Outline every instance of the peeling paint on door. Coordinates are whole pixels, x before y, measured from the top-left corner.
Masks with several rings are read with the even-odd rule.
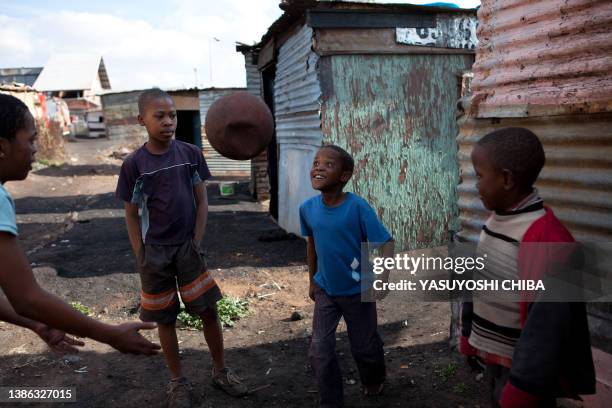
[[[458,211],[456,187],[458,183],[457,147],[455,139],[458,131],[454,113],[458,94],[460,74],[471,67],[473,57],[466,55],[397,55],[390,56],[348,55],[322,58],[321,70],[330,69],[320,74],[334,80],[322,82],[323,99],[321,115],[324,140],[340,145],[353,155],[356,164],[355,173],[346,189],[364,197],[377,211],[383,222],[395,237],[398,248],[416,248],[446,243],[449,229],[455,229]]]

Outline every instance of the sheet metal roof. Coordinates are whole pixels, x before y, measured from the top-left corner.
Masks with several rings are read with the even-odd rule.
[[[100,55],[92,54],[54,54],[48,61],[34,84],[34,88],[40,91],[74,91],[91,89],[97,74],[99,75],[101,84],[103,89],[110,89],[111,87],[106,70],[103,59]]]
[[[20,84],[24,84],[31,87],[35,81],[42,70],[42,67],[21,67],[17,68],[0,68],[0,84],[11,84],[15,82]]]

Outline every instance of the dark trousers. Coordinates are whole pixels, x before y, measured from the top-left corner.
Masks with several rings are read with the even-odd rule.
[[[343,407],[343,384],[341,372],[335,349],[336,341],[336,331],[340,318],[344,317],[346,323],[352,354],[356,362],[362,384],[367,385],[376,385],[384,382],[386,373],[384,358],[383,343],[377,331],[377,320],[376,303],[370,303],[362,302],[360,294],[349,296],[330,297],[324,290],[317,287],[315,291],[315,307],[313,319],[313,329],[310,356],[318,387],[321,407]]]
[[[487,364],[485,370],[485,377],[488,385],[491,408],[500,408],[499,402],[504,387],[509,380],[510,368],[495,364]],[[538,406],[541,408],[557,408],[556,399],[553,397],[548,397],[541,400]]]
[[[500,408],[499,401],[504,387],[509,379],[510,369],[501,365],[493,364],[487,364],[484,372],[489,391],[490,404],[491,408]]]

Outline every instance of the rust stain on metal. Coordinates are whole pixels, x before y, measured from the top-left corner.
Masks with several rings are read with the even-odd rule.
[[[516,126],[529,128],[541,138],[547,157],[547,163],[537,184],[543,197],[578,239],[610,241],[612,237],[612,157],[612,50],[612,3],[579,0],[567,1],[510,1],[484,0],[479,11],[480,24],[478,33],[480,40],[471,88],[474,92],[471,98],[463,98],[461,102],[465,115],[460,121],[459,152],[461,183],[458,190],[461,227],[460,237],[475,240],[488,213],[482,206],[475,190],[475,177],[469,156],[474,143],[488,132],[498,128]],[[468,93],[470,86],[463,86]]]
[[[398,182],[399,184],[403,184],[405,182],[406,178],[407,167],[407,162],[404,161],[401,166],[400,171],[400,173],[398,177]]]
[[[513,117],[542,116],[612,111],[612,59],[609,54],[612,47],[612,2],[606,1],[570,0],[483,0],[478,16],[479,22],[478,35],[480,42],[474,67],[472,114],[478,117],[502,116]]]

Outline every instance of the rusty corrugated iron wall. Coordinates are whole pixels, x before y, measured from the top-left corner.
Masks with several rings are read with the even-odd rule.
[[[390,230],[400,248],[414,248],[444,244],[447,240],[449,230],[455,229],[457,220],[456,187],[458,180],[457,174],[455,137],[458,131],[455,116],[455,107],[459,94],[461,74],[472,66],[472,55],[351,55],[324,57],[321,62],[322,76],[334,81],[322,81],[324,100],[321,114],[325,139],[344,147],[354,156],[357,170],[346,188],[362,196],[376,209],[383,222]]]
[[[465,240],[473,241],[477,239],[485,219],[489,214],[480,202],[475,188],[476,178],[471,162],[470,156],[474,143],[487,133],[503,127],[523,127],[528,128],[538,135],[543,143],[547,159],[546,164],[536,185],[545,201],[568,227],[577,239],[589,241],[612,241],[612,112],[599,114],[549,116],[522,118],[503,118],[481,119],[466,117],[460,121],[461,131],[459,139],[459,156],[462,182],[459,186],[459,206],[461,213],[461,230],[458,235]]]
[[[480,42],[474,67],[474,95],[472,109],[476,117],[522,117],[608,111],[612,110],[612,35],[612,2],[587,0],[483,0],[478,14],[479,26],[477,34]]]
[[[278,220],[280,226],[290,232],[300,234],[299,215],[299,205],[306,199],[316,194],[311,185],[309,173],[314,155],[322,139],[320,112],[320,102],[321,90],[317,73],[318,55],[312,50],[313,28],[303,25],[279,48],[274,87],[275,119],[277,143],[279,147],[278,196],[279,209]]]
[[[531,129],[541,137],[547,156],[547,163],[537,184],[542,194],[578,239],[612,241],[612,102],[612,1],[518,1],[484,0],[479,11],[479,40],[472,84],[473,95],[465,105],[466,116],[460,121],[459,158],[463,183],[459,187],[459,202],[461,225],[460,238],[475,240],[487,215],[477,196],[474,175],[469,155],[475,142],[493,129],[510,126],[523,126]]]
[[[540,136],[548,159],[536,185],[544,199],[579,241],[608,242],[612,240],[612,1],[560,0],[533,1],[517,0],[483,0],[479,13],[479,41],[472,85],[473,96],[463,103],[465,114],[460,120],[459,148],[460,176],[459,194],[460,228],[458,235],[461,240],[475,241],[488,214],[478,198],[470,155],[475,142],[492,130],[512,126],[529,128]],[[589,303],[589,321],[594,345],[612,353],[612,306],[608,303]]]

